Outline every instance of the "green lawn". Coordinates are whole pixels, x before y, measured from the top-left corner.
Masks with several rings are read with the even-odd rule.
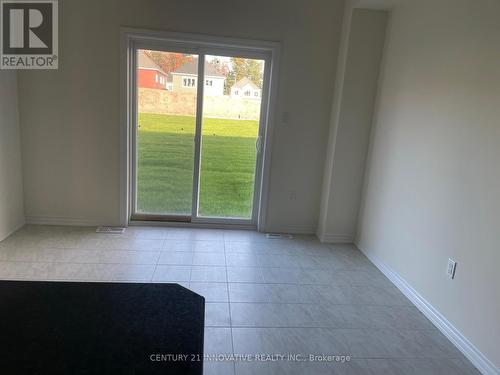
[[[139,212],[150,213],[191,214],[194,148],[195,117],[139,113],[138,152],[137,205]],[[201,216],[229,217],[249,218],[252,210],[252,204],[256,155],[255,144],[258,132],[258,121],[215,119],[203,119],[199,211]]]

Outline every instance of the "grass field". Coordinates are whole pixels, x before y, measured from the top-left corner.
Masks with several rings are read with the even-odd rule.
[[[138,212],[147,213],[191,214],[194,148],[195,117],[140,113],[138,121],[138,158],[137,203]],[[199,211],[200,216],[249,218],[252,210],[252,204],[256,155],[255,144],[258,132],[258,122],[245,120],[203,119]]]

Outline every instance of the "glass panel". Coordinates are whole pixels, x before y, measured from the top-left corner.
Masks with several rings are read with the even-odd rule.
[[[194,159],[194,144],[196,105],[197,92],[196,87],[198,67],[198,56],[179,53],[148,50],[138,50],[137,63],[137,102],[138,113],[137,136],[137,203],[136,213],[191,216],[192,208],[192,190]]]
[[[198,215],[202,217],[216,217],[252,219],[256,160],[256,142],[258,137],[262,91],[264,64],[262,60],[207,55],[205,65],[202,132],[199,204]]]

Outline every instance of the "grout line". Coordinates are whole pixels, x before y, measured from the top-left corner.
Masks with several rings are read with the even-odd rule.
[[[158,253],[155,263],[88,262],[68,261],[15,261],[10,260],[0,261],[0,265],[8,265],[14,263],[59,265],[98,265],[103,267],[117,265],[132,268],[141,266],[150,266],[153,270],[148,282],[152,282],[159,266],[162,253],[173,253],[165,247],[170,242],[194,242],[217,243],[223,246],[223,252],[207,251],[187,251],[192,253],[211,254],[224,254],[224,265],[197,265],[201,267],[224,267],[225,275],[225,282],[209,281],[201,281],[202,283],[225,284],[227,293],[227,301],[216,302],[212,301],[206,303],[227,303],[229,312],[229,326],[206,325],[207,328],[225,328],[230,330],[233,355],[235,350],[234,329],[315,329],[373,331],[397,331],[437,332],[436,328],[431,328],[353,327],[348,328],[331,326],[283,326],[279,327],[264,325],[234,325],[232,319],[232,304],[275,305],[312,305],[327,309],[330,306],[374,306],[405,309],[417,309],[413,304],[393,305],[370,303],[327,303],[307,301],[303,302],[264,301],[260,302],[243,301],[237,302],[230,300],[229,284],[267,285],[326,286],[331,288],[350,289],[371,287],[372,291],[393,289],[385,286],[373,286],[369,283],[364,283],[357,285],[335,285],[335,279],[324,283],[301,283],[298,277],[288,282],[265,282],[265,270],[281,270],[288,273],[298,269],[297,276],[307,272],[319,271],[333,275],[342,272],[351,272],[370,275],[377,278],[379,273],[382,280],[386,278],[374,267],[367,268],[364,264],[342,268],[335,268],[336,263],[346,261],[356,262],[360,259],[357,252],[353,256],[339,252],[332,248],[324,253],[318,252],[315,247],[311,247],[311,251],[307,254],[307,243],[303,243],[290,252],[282,252],[278,250],[261,251],[261,247],[272,242],[248,241],[236,241],[229,239],[224,230],[222,240],[211,239],[169,238],[173,233],[166,233],[166,237],[162,238],[119,237],[123,242],[130,241],[145,241],[141,244],[155,244],[161,241],[160,249],[154,250],[147,249],[101,248],[43,247],[32,246],[24,247],[15,244],[15,238],[13,243],[0,243],[0,254],[11,254],[20,248],[25,251],[50,250],[56,252],[73,251],[82,253],[89,252],[103,253],[117,251],[144,254]],[[318,261],[331,260],[333,267],[280,266],[268,267],[264,265],[228,265],[228,260],[239,256],[252,256],[259,260],[265,260],[266,256],[271,256],[270,260],[288,259],[292,260],[312,258]],[[14,277],[7,280],[34,280],[72,282],[124,282],[147,283],[149,278],[120,278],[102,279],[62,278],[58,279],[29,277],[24,278]],[[255,268],[262,281],[256,281],[229,282],[228,268]],[[55,238],[62,236],[66,233],[46,233],[28,235],[27,242],[38,239]],[[165,264],[170,267],[189,267],[189,281],[162,281],[169,283],[178,283],[191,285],[194,264],[183,265]],[[376,357],[364,356],[360,357],[350,356],[355,359],[457,358],[463,357]],[[259,248],[255,251],[232,251],[231,245],[240,243]],[[99,236],[89,236],[89,240],[100,239],[113,241],[118,238]],[[84,237],[76,234],[74,239],[71,238],[67,241],[85,241]],[[340,256],[340,260],[327,256],[336,254]],[[236,375],[236,364],[233,360],[233,370]],[[290,243],[283,243],[284,247],[289,246]]]
[[[4,253],[8,254],[13,252],[22,251],[65,251],[96,252],[96,251],[103,252],[109,252],[116,251],[125,252],[148,253],[162,252],[162,249],[150,250],[135,249],[117,248],[82,248],[60,247],[25,247],[20,249],[18,248],[12,249],[14,248],[4,248],[0,247],[0,253]]]
[[[137,266],[157,266],[180,267],[203,267],[226,268],[226,278],[228,277],[227,270],[228,266],[218,265],[208,265],[178,264],[158,263],[160,261],[148,263],[134,263],[106,262],[94,262],[64,261],[33,261],[9,260],[1,261],[0,259],[0,264],[18,263],[19,264],[40,264],[63,265],[63,264],[70,265],[99,265],[104,266],[108,265]],[[277,281],[235,281],[206,281],[212,283],[243,284],[274,285],[285,285],[308,286],[326,286],[334,288],[362,288],[367,287],[384,290],[389,289],[394,289],[390,286],[388,289],[386,286],[378,286],[367,283],[351,285],[343,284],[332,285],[332,282],[328,283],[313,282],[308,283]]]
[[[422,363],[422,360],[435,360],[446,359],[450,360],[459,359],[463,359],[462,357],[454,356],[417,356],[413,357],[403,356],[355,356],[347,354],[343,355],[348,355],[351,359],[351,361],[340,362],[330,362],[338,365],[343,364],[349,364],[349,362],[352,362],[352,359],[357,360],[418,360]],[[303,352],[299,354],[308,354],[310,353]],[[251,361],[246,363],[252,363]],[[209,328],[214,328],[213,326]],[[219,327],[222,328],[224,327]],[[319,355],[321,354],[316,354]]]
[[[114,248],[113,249],[107,248],[59,248],[49,247],[45,248],[25,248],[22,250],[30,250],[37,251],[41,250],[60,251],[89,252],[120,252],[149,253],[154,253],[158,252],[163,253],[182,253],[205,254],[223,254],[223,252],[201,251],[187,251],[183,250],[177,251],[167,251],[159,249],[153,250]],[[304,266],[267,266],[263,264],[256,265],[252,264],[239,264],[227,265],[227,259],[225,266],[229,267],[250,268],[281,269],[290,269],[308,271],[332,271],[341,272],[345,271],[366,272],[373,272],[377,269],[370,266],[367,270],[366,265],[358,267],[345,267],[339,268],[328,266],[319,267],[313,266],[314,267]],[[9,249],[4,253],[8,254],[18,250]],[[248,253],[237,253],[242,254],[248,255]],[[4,251],[0,248],[0,253]],[[210,266],[214,264],[206,264]],[[264,256],[269,256],[267,255],[261,255]],[[271,256],[276,256],[274,255],[268,255]]]
[[[430,333],[439,332],[438,328],[414,328],[392,327],[386,327],[382,326],[378,327],[350,327],[332,326],[326,325],[308,326],[306,325],[302,326],[298,325],[284,326],[260,325],[233,325],[229,326],[225,325],[207,325],[204,327],[211,328],[222,328],[229,329],[227,328],[244,329],[318,329],[341,330],[364,331],[392,331],[423,332],[421,331]]]
[[[284,302],[262,301],[257,302],[251,301],[230,301],[230,303],[235,304],[254,304],[277,305],[313,305],[322,307],[341,306],[364,306],[383,307],[400,308],[411,307],[415,307],[414,305],[410,304],[389,305],[385,304],[365,303],[336,303],[330,302],[326,303],[316,302]],[[212,301],[206,303],[225,303],[227,302],[221,301]],[[415,308],[415,311],[420,311]]]
[[[189,272],[189,284],[187,284],[191,287],[192,282],[193,283],[192,279],[192,275],[193,265],[192,264],[188,267],[190,267]]]
[[[157,264],[157,262],[143,263],[131,263],[109,262],[93,262],[69,261],[25,261],[17,260],[1,261],[0,259],[0,264],[16,263],[23,264],[49,264],[60,265],[64,264],[85,265],[120,265],[127,266],[125,265],[132,266],[153,266]]]
[[[234,343],[232,322],[231,303],[229,292],[228,271],[227,261],[226,242],[224,242],[224,252],[225,264],[226,282],[227,298],[228,302],[229,318],[230,330],[231,344],[231,348],[233,355],[234,353]],[[233,373],[236,374],[236,364],[234,360],[233,363]]]
[[[32,277],[28,278],[18,277],[12,278],[4,278],[0,279],[0,281],[37,281],[60,282],[87,282],[94,283],[92,282],[99,283],[106,282],[129,283],[150,283],[149,278],[137,279],[92,279],[70,278],[71,279],[65,278],[40,278]]]
[[[157,258],[156,262],[151,278],[150,282],[153,283],[154,278],[159,262],[159,261],[161,257],[162,251],[160,251]],[[165,240],[163,240],[162,245],[162,249],[164,246],[164,244]]]

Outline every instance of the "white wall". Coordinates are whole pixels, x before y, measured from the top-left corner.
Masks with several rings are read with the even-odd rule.
[[[24,224],[23,195],[20,142],[18,109],[17,100],[17,75],[15,71],[10,71],[0,70],[0,241]]]
[[[500,368],[500,274],[497,269],[500,262],[500,107],[500,2],[491,0],[419,0],[400,2],[392,12],[371,146],[357,242],[360,248],[392,268],[436,308],[490,360]],[[445,272],[448,256],[458,261],[455,280],[448,279]]]
[[[204,90],[204,94],[212,96],[220,96],[224,95],[224,79],[218,78],[205,78],[204,83],[208,79],[212,79],[212,86],[207,86],[205,83]]]
[[[348,23],[342,36],[343,40],[347,45],[339,54],[340,66],[345,67],[338,72],[336,82],[338,86],[333,108],[327,158],[333,158],[326,164],[324,187],[318,231],[318,237],[325,242],[352,242],[356,231],[360,197],[363,183],[366,156],[370,133],[381,59],[383,50],[388,12],[380,10],[356,9],[352,10],[347,9],[344,23]]]
[[[328,119],[344,0],[310,0],[305,7],[303,0],[210,1],[184,0],[161,1],[117,0],[60,1],[60,70],[51,72],[22,72],[19,79],[24,171],[26,213],[30,220],[43,219],[61,220],[65,222],[119,224],[120,177],[119,150],[120,143],[119,102],[120,26],[200,33],[234,37],[282,41],[282,53],[276,111],[278,120],[281,112],[290,112],[290,122],[275,124],[269,197],[268,230],[314,232],[317,224],[320,191],[328,126]]]

